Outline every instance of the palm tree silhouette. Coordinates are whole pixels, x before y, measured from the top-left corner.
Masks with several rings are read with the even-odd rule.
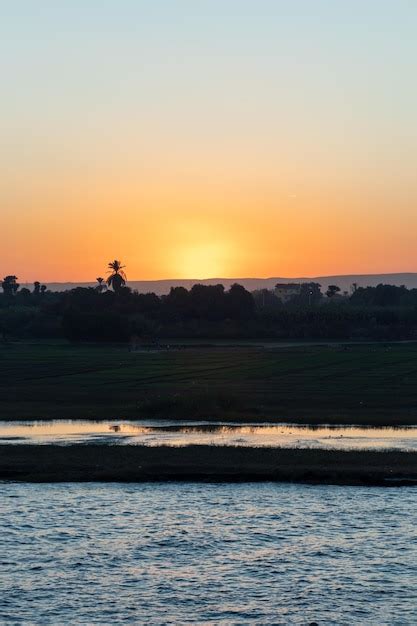
[[[110,275],[107,279],[107,284],[112,287],[115,292],[119,291],[125,286],[127,278],[125,272],[123,271],[124,265],[122,265],[120,261],[114,260],[108,264]]]
[[[97,287],[96,285],[96,289],[100,294],[106,287],[106,285],[104,283],[104,278],[102,277],[97,277],[96,279],[98,283]]]

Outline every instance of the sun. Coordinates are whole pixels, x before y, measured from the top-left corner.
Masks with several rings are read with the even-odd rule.
[[[231,245],[224,242],[206,242],[204,243],[188,244],[176,252],[174,264],[178,278],[212,278],[221,277],[229,274],[231,251]]]

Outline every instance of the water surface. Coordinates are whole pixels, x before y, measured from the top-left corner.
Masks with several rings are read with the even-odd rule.
[[[158,446],[210,445],[252,446],[347,449],[380,449],[417,450],[417,427],[383,427],[331,426],[308,426],[289,424],[248,424],[213,422],[177,422],[158,420],[136,421],[56,421],[0,422],[0,443],[18,444],[23,443],[56,443],[64,445],[74,443],[98,443]]]
[[[6,483],[0,484],[0,624],[84,625],[153,624],[308,624],[314,621],[320,624],[412,625],[417,623],[417,538],[415,522],[416,493],[411,489],[398,489],[274,484],[84,484],[37,485]]]

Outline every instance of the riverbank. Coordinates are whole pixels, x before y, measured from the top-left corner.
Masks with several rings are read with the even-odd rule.
[[[163,352],[129,352],[126,345],[44,343],[14,343],[0,346],[0,420],[39,419],[137,419],[148,418],[256,422],[288,422],[304,424],[348,424],[382,426],[417,425],[417,344],[376,344],[273,346],[178,346]]]
[[[157,447],[135,446],[83,445],[61,446],[57,445],[0,445],[0,479],[33,482],[65,482],[104,481],[134,482],[177,481],[241,482],[250,481],[291,481],[308,483],[393,486],[398,485],[417,485],[417,453],[389,451],[345,451],[310,449],[269,449],[216,446]]]

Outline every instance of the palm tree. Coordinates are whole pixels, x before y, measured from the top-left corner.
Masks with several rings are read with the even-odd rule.
[[[96,279],[98,283],[97,287],[96,285],[96,289],[100,294],[106,287],[106,286],[104,282],[104,278],[102,277],[97,277]]]
[[[127,278],[125,272],[123,271],[124,265],[122,265],[120,261],[114,260],[108,264],[110,275],[107,279],[107,284],[112,287],[115,292],[119,291],[125,286]]]

